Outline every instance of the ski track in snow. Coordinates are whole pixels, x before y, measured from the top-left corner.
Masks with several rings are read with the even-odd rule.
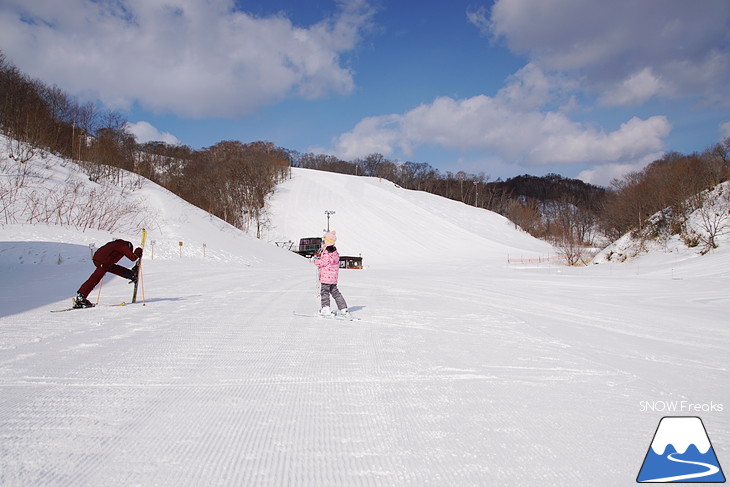
[[[529,326],[516,314],[448,293],[440,292],[441,284],[416,290],[397,284],[379,288],[366,272],[349,272],[341,288],[363,322],[315,320],[290,315],[292,306],[304,310],[316,307],[309,268],[260,281],[239,278],[247,268],[216,266],[213,272],[162,261],[145,263],[148,303],[68,312],[43,321],[33,339],[4,350],[0,363],[3,485],[41,484],[54,485],[251,485],[328,485],[481,484],[495,480],[504,485],[524,483],[527,479],[509,465],[551,464],[562,457],[581,458],[587,446],[571,443],[577,426],[565,427],[563,414],[580,395],[588,396],[607,383],[631,379],[623,372],[584,363],[569,353],[566,344]],[[564,485],[583,478],[572,467],[559,465],[539,473],[545,484]],[[411,305],[425,293],[427,299],[452,306],[463,315],[447,319],[434,311],[419,313]],[[47,308],[5,318],[7,330],[25,328]],[[117,279],[104,291],[116,298],[129,289]],[[549,401],[539,398],[549,390]]]
[[[0,365],[0,458],[2,485],[426,485],[529,485],[537,477],[542,485],[610,485],[617,475],[635,475],[650,428],[638,428],[637,449],[604,458],[606,444],[616,446],[632,438],[631,424],[643,425],[636,405],[650,390],[667,391],[664,363],[658,372],[635,365],[645,359],[629,345],[640,335],[628,334],[615,310],[592,314],[571,301],[537,297],[523,280],[488,277],[460,285],[457,279],[428,280],[396,271],[344,271],[340,286],[361,323],[293,317],[290,311],[317,309],[310,268],[254,273],[248,267],[213,264],[213,269],[170,261],[149,261],[145,265],[146,306],[104,307],[51,315],[49,306],[4,318]],[[112,301],[122,300],[131,287],[117,279],[106,285],[103,296]],[[725,368],[706,360],[700,361],[717,381],[725,377]],[[586,433],[596,429],[596,420],[601,422],[598,439]],[[600,347],[589,339],[597,333],[603,338]]]

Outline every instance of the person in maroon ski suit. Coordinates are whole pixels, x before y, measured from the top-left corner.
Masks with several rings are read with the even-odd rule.
[[[80,308],[94,306],[88,301],[87,296],[102,279],[105,274],[109,272],[135,282],[138,275],[138,266],[136,265],[131,269],[126,268],[117,264],[118,261],[125,257],[132,261],[136,261],[143,255],[143,250],[139,247],[133,250],[133,246],[131,242],[121,239],[117,239],[104,245],[95,252],[92,259],[96,269],[91,275],[88,280],[84,282],[78,290],[78,294],[74,302],[74,307]]]

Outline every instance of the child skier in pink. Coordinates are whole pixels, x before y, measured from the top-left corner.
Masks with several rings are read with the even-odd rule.
[[[314,262],[319,268],[319,280],[321,284],[321,307],[320,314],[324,316],[333,316],[330,307],[330,294],[334,299],[341,316],[349,317],[350,315],[344,298],[337,287],[339,268],[339,253],[334,245],[337,239],[335,230],[325,233],[322,244],[321,256],[314,258]]]

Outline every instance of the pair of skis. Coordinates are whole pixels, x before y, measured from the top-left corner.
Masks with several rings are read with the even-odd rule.
[[[136,265],[138,269],[137,274],[137,278],[134,282],[134,285],[132,299],[131,303],[136,303],[137,300],[138,288],[139,283],[142,279],[142,257],[139,257],[138,261]],[[141,241],[140,248],[144,249],[146,241],[147,234],[146,229],[142,229]],[[64,312],[73,310],[78,309],[89,309],[87,308],[78,308],[71,306],[73,307],[56,310],[51,310],[51,312]],[[125,306],[127,303],[123,301],[121,303],[110,305],[115,307],[121,306]],[[144,302],[144,286],[142,286],[142,298]],[[90,307],[98,306],[96,304]]]
[[[326,319],[330,320],[349,321],[359,321],[361,318],[356,317],[351,314],[348,316],[337,314],[330,315],[328,316],[317,313],[309,314],[296,312],[293,312],[294,316],[295,316]]]
[[[88,306],[87,308],[83,308],[69,307],[71,308],[67,308],[55,310],[50,311],[56,313],[61,312],[65,312],[80,309],[88,309]],[[90,307],[93,307],[101,306],[108,307],[116,307],[125,306],[127,303],[123,301],[121,302],[116,304],[106,305],[99,305],[97,304]]]
[[[140,256],[138,260],[137,266],[138,266],[137,278],[134,283],[133,295],[132,299],[132,303],[136,303],[137,294],[138,290],[138,285],[142,278],[142,256]],[[143,228],[142,231],[141,242],[140,247],[144,250],[147,234],[146,229]],[[142,290],[143,300],[144,302],[144,285]]]

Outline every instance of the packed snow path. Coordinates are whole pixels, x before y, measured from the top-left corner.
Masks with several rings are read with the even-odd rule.
[[[0,309],[15,309],[0,318],[0,485],[175,485],[630,485],[636,476],[661,413],[640,412],[640,401],[657,399],[729,404],[727,387],[729,334],[724,320],[728,307],[727,279],[672,279],[667,271],[638,277],[630,266],[595,269],[521,269],[474,265],[443,268],[399,268],[343,271],[340,286],[352,309],[363,321],[347,322],[292,316],[292,310],[310,312],[318,307],[312,265],[260,268],[195,260],[149,260],[145,264],[146,303],[49,314],[69,301],[58,301],[18,310],[41,282],[55,294],[76,287],[90,270],[83,266],[43,266],[44,272],[17,273],[15,282],[2,281]],[[721,461],[727,457],[730,423],[726,414],[703,414]],[[101,302],[110,304],[126,299],[132,289],[121,279],[105,282]]]

